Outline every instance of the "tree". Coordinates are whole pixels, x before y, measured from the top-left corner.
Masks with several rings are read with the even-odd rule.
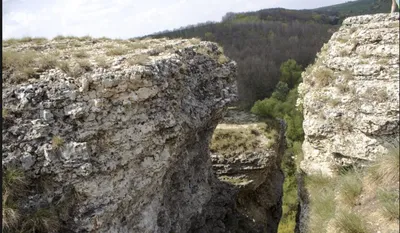
[[[297,64],[297,62],[293,59],[289,59],[281,65],[280,70],[281,74],[280,79],[280,81],[287,83],[290,89],[294,88],[297,84],[301,82],[301,78],[302,66]]]
[[[279,81],[275,88],[275,90],[272,94],[272,97],[277,99],[281,101],[285,101],[286,99],[287,94],[288,94],[290,89],[289,88],[287,83],[280,81]]]

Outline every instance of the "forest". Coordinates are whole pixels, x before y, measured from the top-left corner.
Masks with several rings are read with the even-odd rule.
[[[338,26],[339,19],[334,13],[324,14],[306,10],[287,10],[279,8],[247,13],[227,13],[220,22],[212,22],[189,26],[175,31],[166,31],[152,35],[150,37],[189,38],[196,37],[206,40],[216,42],[222,46],[226,55],[238,63],[238,78],[237,82],[241,106],[250,109],[254,102],[270,96],[279,80],[279,68],[282,63],[292,58],[304,68],[313,62],[316,54],[329,39]]]

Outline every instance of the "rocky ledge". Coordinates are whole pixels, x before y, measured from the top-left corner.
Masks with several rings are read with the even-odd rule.
[[[341,27],[323,47],[316,60],[315,64],[307,68],[303,75],[303,82],[299,88],[300,97],[299,104],[304,110],[304,125],[305,139],[303,145],[304,159],[301,164],[302,169],[307,173],[320,172],[331,174],[336,168],[351,165],[362,165],[374,160],[378,156],[387,152],[399,144],[399,13],[393,15],[387,14],[366,15],[347,18]]]
[[[17,213],[22,224],[9,225],[9,231],[24,228],[30,228],[31,218],[39,216],[49,232],[204,232],[211,228],[215,232],[227,232],[226,226],[236,226],[231,223],[225,225],[229,214],[233,215],[232,195],[222,188],[213,174],[208,147],[212,132],[221,118],[226,105],[236,99],[236,64],[224,56],[217,44],[195,40],[171,40],[115,41],[88,38],[80,40],[71,38],[60,38],[50,41],[30,41],[18,44],[7,44],[3,48],[3,146],[3,174],[9,171],[22,171],[25,188],[18,191],[10,185],[4,206]]]

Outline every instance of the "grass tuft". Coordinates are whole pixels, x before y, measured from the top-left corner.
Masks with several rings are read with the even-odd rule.
[[[52,148],[56,150],[59,149],[61,149],[64,145],[64,141],[61,137],[57,136],[54,136],[52,139]]]
[[[342,176],[340,180],[339,178],[339,192],[340,198],[344,204],[348,205],[349,206],[354,206],[359,195],[361,194],[363,186],[362,181],[358,173],[357,173],[353,171],[350,171],[343,175]]]
[[[21,232],[41,232],[54,233],[59,232],[60,224],[57,214],[53,209],[47,208],[41,208],[36,211],[27,217],[21,226]]]
[[[399,148],[396,148],[386,155],[380,157],[368,170],[368,177],[370,181],[374,184],[378,184],[383,187],[394,186],[399,182]]]
[[[128,50],[125,48],[120,47],[116,47],[114,48],[110,48],[106,53],[107,56],[118,56],[127,54]]]
[[[369,232],[367,228],[366,229],[366,224],[361,217],[357,214],[356,213],[345,210],[341,210],[337,215],[335,219],[335,223],[336,227],[341,231],[339,232],[348,233],[367,233]]]
[[[379,201],[383,214],[390,220],[397,219],[399,219],[400,216],[399,211],[400,208],[399,203],[399,194],[398,190],[379,190],[377,193],[377,197]]]

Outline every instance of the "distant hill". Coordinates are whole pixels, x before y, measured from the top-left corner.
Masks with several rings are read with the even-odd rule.
[[[389,13],[391,8],[391,0],[359,0],[355,1],[350,1],[345,3],[324,7],[315,9],[313,10],[322,11],[335,12],[337,13],[342,17],[358,15],[366,14],[385,13]]]
[[[227,13],[220,22],[210,22],[192,25],[171,31],[164,31],[150,35],[151,37],[188,38],[197,37],[202,39],[219,43],[224,49],[226,55],[238,62],[238,80],[239,98],[244,105],[249,107],[257,100],[269,97],[278,81],[280,74],[279,69],[281,64],[289,59],[294,59],[304,67],[313,62],[322,45],[328,41],[333,33],[340,25],[344,18],[350,15],[368,14],[380,12],[389,12],[391,0],[361,0],[310,10],[290,10],[281,8],[265,9],[253,12]]]

